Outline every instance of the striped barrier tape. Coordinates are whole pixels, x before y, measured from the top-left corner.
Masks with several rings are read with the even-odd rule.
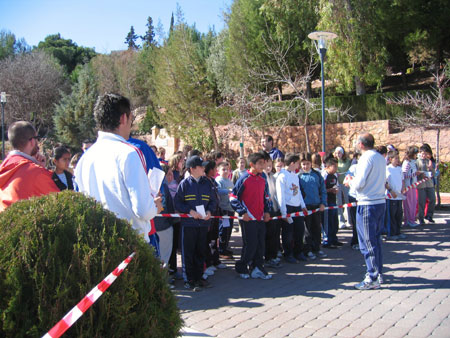
[[[418,181],[407,187],[405,189],[403,192],[404,193],[412,189],[417,187],[419,185],[431,179],[430,177],[427,177],[423,179],[419,181]],[[387,197],[391,199],[394,198],[389,192],[387,195]]]
[[[113,272],[108,275],[105,279],[96,286],[73,308],[69,312],[49,331],[41,338],[55,338],[59,337],[67,331],[98,299],[109,287],[124,270],[135,255],[134,251],[133,253],[126,258],[119,266],[115,268]]]

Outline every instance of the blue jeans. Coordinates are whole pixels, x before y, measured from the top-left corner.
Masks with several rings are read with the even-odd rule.
[[[324,237],[324,244],[333,244],[337,243],[337,236],[339,220],[338,219],[338,210],[336,209],[332,209],[330,210],[326,210],[324,213],[324,225],[323,230],[325,234],[326,239],[326,241]],[[336,204],[330,204],[327,206],[336,206]]]

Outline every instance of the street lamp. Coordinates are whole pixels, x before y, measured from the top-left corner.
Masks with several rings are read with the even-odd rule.
[[[5,140],[4,123],[4,105],[5,105],[7,100],[6,97],[7,96],[5,92],[1,92],[0,97],[1,106],[2,120],[2,160],[4,160],[5,156]]]
[[[325,106],[324,83],[324,59],[327,49],[327,42],[332,40],[338,36],[335,33],[319,31],[309,33],[308,37],[314,41],[317,50],[320,56],[321,64],[321,80],[322,88],[321,86],[322,109],[322,152],[326,152],[325,131]]]

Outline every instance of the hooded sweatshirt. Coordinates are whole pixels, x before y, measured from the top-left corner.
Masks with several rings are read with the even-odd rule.
[[[52,172],[37,164],[34,158],[22,152],[16,150],[9,153],[9,154],[0,166],[0,212],[4,210],[16,201],[36,196],[46,195],[52,192],[59,192],[60,190],[56,185],[52,179]]]

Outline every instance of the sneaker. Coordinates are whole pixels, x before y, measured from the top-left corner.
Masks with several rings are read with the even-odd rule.
[[[184,287],[185,289],[190,290],[196,292],[201,291],[201,287],[200,287],[194,283],[187,281],[189,282],[185,282]]]
[[[337,247],[336,245],[326,242],[325,241],[322,245],[322,247],[332,249],[336,249]]]
[[[353,246],[352,244],[352,249],[355,250],[360,250],[359,245],[360,244],[354,244]]]
[[[327,253],[326,255],[322,250],[319,250],[319,251],[315,253],[317,257],[318,256],[320,258],[325,258],[327,257]]]
[[[214,266],[218,269],[225,269],[228,267],[224,264],[222,263],[218,263],[220,264]]]
[[[400,239],[406,239],[407,237],[407,236],[403,234],[399,234],[398,237]]]
[[[237,233],[238,231],[239,233],[239,228],[238,227],[234,227],[233,230],[233,232]]]
[[[277,257],[277,258],[272,259],[278,263],[279,263],[281,262],[281,258]]]
[[[308,252],[307,254],[307,258],[313,260],[315,260],[317,258],[312,252]]]
[[[419,225],[425,225],[425,220],[423,219],[419,219]]]
[[[344,243],[337,241],[331,244],[334,245],[338,247],[340,247],[344,245]]]
[[[380,284],[378,280],[378,279],[373,281],[370,277],[367,273],[365,279],[361,282],[357,284],[354,285],[355,288],[359,290],[363,290],[378,289],[380,288]]]
[[[379,272],[377,279],[377,280],[380,285],[384,283],[384,279],[382,274],[380,273]]]
[[[241,273],[243,274],[239,274],[240,278],[245,279],[249,279],[250,277],[251,276],[247,273]]]
[[[295,258],[300,261],[307,261],[307,258],[304,253],[301,253],[297,255],[296,256]]]
[[[277,252],[277,257],[280,258],[283,256],[282,252],[280,251]]]
[[[291,256],[287,256],[286,258],[285,256],[285,261],[290,264],[297,264],[298,262],[295,258]]]
[[[265,266],[273,268],[281,268],[282,266],[276,259],[272,259],[268,261],[265,264]]]
[[[433,218],[428,216],[424,218],[430,223],[433,223],[434,225],[435,222]]]
[[[215,271],[214,273],[214,269],[211,268],[211,266],[207,268],[206,268],[204,272],[204,274],[209,275],[207,276],[211,276],[214,275]]]
[[[195,284],[201,288],[210,288],[213,286],[205,279],[201,279]]]
[[[408,220],[407,224],[409,227],[413,227],[413,228],[418,226],[420,225],[414,222],[409,222]]]
[[[203,273],[202,276],[202,278],[206,280],[206,278],[207,280],[209,276],[205,273]]]
[[[346,228],[346,224],[344,223],[340,223],[339,225],[339,229],[345,229]]]
[[[395,240],[395,241],[399,239],[399,237],[395,235],[391,236],[388,236],[387,239],[390,240]]]
[[[272,275],[266,274],[263,272],[257,267],[255,267],[252,272],[251,275],[252,278],[256,279],[261,278],[259,279],[267,280],[272,278]]]

